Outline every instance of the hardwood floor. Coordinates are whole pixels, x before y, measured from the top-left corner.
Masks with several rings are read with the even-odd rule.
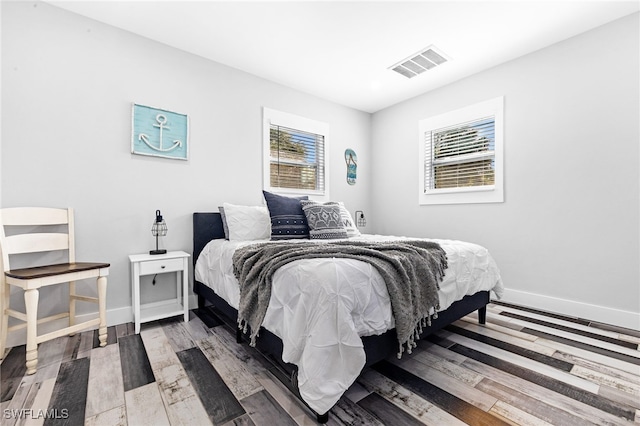
[[[640,332],[493,302],[489,307],[486,326],[480,326],[474,313],[420,343],[412,355],[388,359],[366,370],[330,413],[329,425],[368,425],[502,425],[609,425],[640,424]],[[93,330],[40,344],[38,372],[25,377],[24,346],[12,348],[0,366],[2,425],[235,425],[315,425],[315,416],[276,379],[264,358],[248,345],[235,343],[235,332],[207,310],[193,310],[188,324],[179,317],[143,325],[140,335],[134,335],[132,323],[109,327],[108,346],[99,348]]]

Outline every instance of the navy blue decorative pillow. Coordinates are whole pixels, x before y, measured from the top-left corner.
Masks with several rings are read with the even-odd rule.
[[[263,191],[271,219],[271,240],[290,239],[309,239],[309,229],[306,217],[299,200],[308,200],[308,196],[294,197],[288,197],[275,194],[265,191]]]

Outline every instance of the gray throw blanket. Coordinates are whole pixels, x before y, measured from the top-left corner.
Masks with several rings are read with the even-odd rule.
[[[431,312],[436,319],[439,307],[438,288],[447,267],[446,253],[437,243],[419,240],[404,240],[400,242],[378,242],[336,241],[314,244],[304,244],[287,242],[254,244],[240,248],[233,254],[233,263],[234,273],[240,284],[240,301],[238,313],[238,326],[246,332],[248,326],[253,347],[267,309],[271,294],[272,275],[280,267],[295,260],[314,258],[351,258],[369,263],[376,268],[386,283],[394,316],[399,345],[398,358],[406,348],[410,354],[423,327],[431,324]]]

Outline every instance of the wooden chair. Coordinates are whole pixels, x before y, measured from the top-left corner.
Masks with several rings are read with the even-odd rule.
[[[0,327],[0,358],[4,357],[7,336],[8,332],[27,327],[26,356],[27,375],[35,373],[37,368],[38,344],[65,335],[71,335],[86,328],[98,326],[100,346],[106,346],[106,300],[107,278],[110,264],[106,263],[75,262],[74,228],[73,209],[43,208],[8,208],[0,210],[0,260],[3,272],[0,276],[0,306],[2,315]],[[69,283],[69,311],[40,319],[37,318],[40,287]],[[57,251],[62,250],[68,252],[68,263],[30,267],[11,270],[9,258],[30,253]],[[98,303],[99,311],[98,318],[75,324],[75,301]],[[75,281],[97,278],[97,297],[89,297],[76,294]],[[20,287],[24,292],[25,313],[10,308],[10,286]],[[60,319],[69,317],[67,327],[38,336],[37,329],[39,324]],[[23,323],[8,327],[8,316],[20,319]],[[27,260],[32,261],[37,256],[31,255]]]

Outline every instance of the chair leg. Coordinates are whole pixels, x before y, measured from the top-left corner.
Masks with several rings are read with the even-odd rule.
[[[76,309],[76,299],[74,298],[76,289],[75,282],[69,282],[69,327],[75,325]],[[70,336],[72,336],[76,333],[71,333]]]
[[[39,291],[36,289],[25,290],[24,294],[27,322],[26,362],[26,374],[30,375],[35,373],[37,368],[38,358],[37,331],[37,312],[39,295]]]
[[[0,320],[0,360],[4,359],[5,352],[6,346],[6,342],[8,331],[8,315],[7,311],[10,306],[10,288],[9,284],[3,282],[0,284],[2,287],[0,290],[1,295],[0,300],[0,313],[2,316]]]
[[[99,327],[99,336],[100,346],[102,347],[106,346],[107,342],[106,308],[107,281],[106,276],[102,276],[97,279],[98,293],[99,315],[100,320]]]

